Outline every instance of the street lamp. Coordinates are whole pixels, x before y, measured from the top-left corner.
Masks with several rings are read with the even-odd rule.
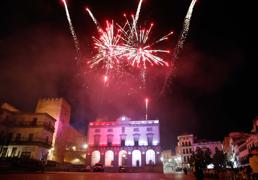
[[[81,146],[85,149],[89,148],[88,147],[88,145],[86,143]]]

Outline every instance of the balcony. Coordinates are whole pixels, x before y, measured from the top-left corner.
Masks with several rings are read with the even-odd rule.
[[[41,127],[46,129],[46,130],[51,132],[54,133],[55,128],[51,124],[44,122],[38,122],[22,121],[12,121],[8,123],[7,126],[10,127],[31,128],[36,128]]]
[[[25,138],[19,138],[17,139],[17,138],[15,139],[10,141],[9,145],[30,145],[41,146],[47,148],[51,148],[52,146],[52,142],[50,142],[43,138],[31,138],[33,139]]]

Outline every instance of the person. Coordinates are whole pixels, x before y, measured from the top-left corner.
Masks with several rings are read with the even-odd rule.
[[[204,177],[202,164],[199,158],[196,158],[194,164],[195,173],[194,173],[197,180],[203,180]]]
[[[252,172],[252,176],[254,180],[258,180],[258,147],[255,147],[251,148],[250,152],[251,156],[249,158],[249,164],[251,168]]]
[[[183,169],[185,175],[187,175],[187,168],[185,166]]]

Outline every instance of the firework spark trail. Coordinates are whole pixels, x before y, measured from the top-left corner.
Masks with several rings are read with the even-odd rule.
[[[86,8],[86,10],[89,14],[93,21],[97,27],[98,30],[101,30],[101,26],[99,24],[97,20],[94,16],[92,12],[91,12],[89,8]]]
[[[171,68],[169,72],[166,75],[160,95],[164,94],[165,91],[169,84],[170,77],[173,72],[174,72],[175,68],[174,63],[179,57],[179,55],[182,49],[183,49],[184,43],[187,37],[190,26],[190,23],[192,15],[193,10],[197,0],[192,0],[187,12],[186,16],[185,17],[183,25],[183,29],[182,30],[177,44],[172,57],[171,64]]]
[[[149,101],[148,98],[145,98],[145,112],[146,110],[145,114],[145,118],[147,121],[148,117],[148,105]]]
[[[173,59],[171,60],[177,60],[180,52],[183,47],[185,41],[187,37],[190,25],[190,23],[192,15],[193,9],[197,0],[192,0],[192,1],[189,7],[187,14],[186,14],[183,26],[183,29],[181,33],[180,38],[176,47],[173,55]]]
[[[140,12],[141,8],[141,5],[143,0],[140,0],[138,4],[138,5],[135,17],[133,17],[134,21],[133,19],[133,28],[136,32],[136,28],[139,17]]]
[[[74,42],[77,53],[79,57],[78,57],[79,59],[81,55],[80,51],[80,47],[79,42],[77,37],[73,26],[72,23],[69,12],[66,1],[64,0],[62,0],[64,4],[66,14],[69,25],[70,31],[72,35]]]

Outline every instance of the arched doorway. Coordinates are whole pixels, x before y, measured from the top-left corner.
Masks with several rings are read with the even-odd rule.
[[[98,151],[93,151],[91,157],[91,166],[92,166],[99,162],[100,160],[100,152]]]
[[[125,150],[121,150],[119,153],[119,156],[118,161],[119,159],[118,165],[121,166],[125,166],[127,163],[127,152]]]
[[[135,167],[140,167],[141,165],[141,152],[138,150],[134,150],[132,153],[132,166]]]
[[[105,166],[113,166],[114,156],[114,155],[113,151],[109,150],[107,152],[106,150],[105,157]]]
[[[155,164],[155,151],[151,149],[150,149],[146,151],[146,163],[147,165],[151,164]]]

